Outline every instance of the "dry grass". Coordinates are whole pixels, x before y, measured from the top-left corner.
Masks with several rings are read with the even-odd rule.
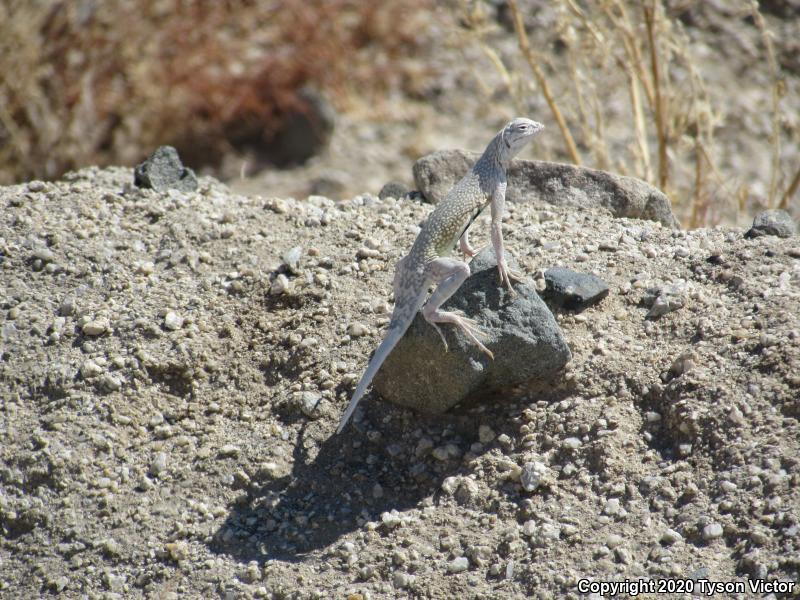
[[[525,22],[525,0],[507,0],[520,53],[500,62],[503,78],[511,82],[526,78],[523,72],[527,67],[536,85],[507,85],[515,104],[524,105],[523,95],[534,89],[543,97],[563,139],[566,159],[582,165],[582,153],[590,152],[593,166],[614,170],[643,179],[668,192],[684,225],[695,228],[724,220],[734,221],[753,205],[786,207],[800,185],[800,170],[789,180],[785,175],[797,169],[797,165],[787,165],[781,154],[782,142],[798,134],[781,128],[786,119],[780,101],[785,91],[773,44],[773,37],[754,0],[739,7],[742,19],[750,17],[760,39],[760,70],[771,85],[770,117],[772,130],[766,150],[771,157],[768,190],[760,197],[754,197],[747,182],[720,167],[721,146],[715,136],[727,111],[725,103],[714,100],[683,23],[669,15],[662,0],[599,0],[592,2],[561,0],[554,2],[558,29],[545,46],[540,43],[549,36],[538,31],[540,46],[534,51]],[[492,25],[485,20],[478,23],[469,21],[469,32],[475,43],[490,47]],[[621,118],[609,108],[609,99],[617,89],[625,89],[629,118]],[[765,108],[753,106],[751,115],[738,115],[744,120],[761,118]],[[616,141],[607,124],[615,117]],[[624,152],[620,152],[619,137],[629,140]],[[741,142],[745,147],[753,144],[744,132]],[[620,135],[621,126],[629,130]]]
[[[308,83],[323,90],[337,103],[344,103],[352,89],[366,97],[410,84],[401,59],[413,51],[425,24],[421,17],[433,0],[400,0],[388,4],[349,0],[226,0],[214,3],[201,0],[111,0],[92,2],[9,0],[0,4],[0,184],[33,178],[54,178],[69,169],[89,164],[135,163],[154,147],[169,142],[194,161],[215,162],[239,139],[268,138],[289,112],[299,108],[297,91]]]

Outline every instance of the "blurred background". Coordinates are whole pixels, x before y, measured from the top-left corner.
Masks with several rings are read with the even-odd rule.
[[[549,126],[523,157],[570,162],[642,178],[666,191],[684,227],[748,223],[754,213],[766,207],[785,207],[797,218],[800,201],[800,0],[590,0],[393,0],[385,3],[368,0],[0,0],[0,184],[57,178],[67,171],[91,165],[135,165],[163,143],[175,146],[187,166],[227,181],[237,191],[272,196],[326,195],[334,198],[378,190],[393,179],[412,188],[412,161],[433,150],[456,147],[480,150],[507,118],[524,114]]]

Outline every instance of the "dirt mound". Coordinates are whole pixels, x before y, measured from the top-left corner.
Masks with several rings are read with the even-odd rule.
[[[541,289],[544,269],[563,265],[603,277],[612,292],[582,314],[557,314],[574,356],[562,379],[439,417],[425,417],[367,398],[363,417],[342,436],[332,436],[341,411],[385,324],[394,263],[405,253],[429,207],[366,195],[338,202],[315,196],[305,202],[234,195],[213,180],[201,178],[198,193],[158,192],[133,188],[130,169],[87,169],[56,183],[33,182],[0,190],[0,593],[33,598],[46,592],[75,597],[449,598],[575,596],[582,581],[704,579],[720,582],[759,578],[798,581],[800,560],[800,238],[743,238],[743,230],[726,228],[673,231],[655,223],[530,204],[512,206],[506,226],[507,247]],[[665,286],[681,297],[677,310],[649,319],[646,299]],[[486,244],[488,227],[479,220],[473,230]]]

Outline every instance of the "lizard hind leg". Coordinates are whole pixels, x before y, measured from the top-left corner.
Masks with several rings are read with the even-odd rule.
[[[441,305],[453,295],[470,274],[469,266],[464,262],[451,258],[440,257],[434,260],[429,264],[427,274],[430,280],[437,285],[422,310],[423,317],[430,323],[439,330],[438,323],[449,323],[457,326],[476,347],[493,359],[493,355],[479,339],[479,337],[487,337],[475,321],[455,312],[440,310]],[[445,339],[440,330],[440,335]]]

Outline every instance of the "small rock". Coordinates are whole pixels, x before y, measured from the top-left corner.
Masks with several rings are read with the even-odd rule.
[[[408,195],[410,191],[406,185],[402,183],[394,181],[390,181],[383,185],[383,186],[379,192],[378,197],[383,200],[388,197],[391,197],[397,199],[401,199]]]
[[[319,407],[322,397],[319,393],[311,391],[303,391],[300,396],[300,409],[306,416],[312,419],[316,419],[320,417]]]
[[[68,296],[61,303],[59,307],[59,315],[64,316],[69,316],[74,314],[76,306],[74,297]]]
[[[347,328],[347,334],[353,338],[357,338],[367,334],[369,329],[363,324],[359,322],[351,322]]]
[[[460,477],[456,476],[449,476],[443,480],[441,485],[441,489],[446,493],[451,496],[455,493],[460,483]]]
[[[123,379],[119,375],[107,373],[101,378],[100,383],[100,387],[106,390],[111,391],[116,391],[121,388],[123,383]]]
[[[36,258],[40,260],[44,263],[53,262],[56,257],[55,253],[47,247],[39,247],[34,250],[33,255]]]
[[[188,544],[184,541],[177,541],[175,542],[167,543],[165,547],[167,553],[170,558],[176,562],[187,559],[189,555],[189,549]]]
[[[603,280],[591,274],[576,272],[566,268],[557,267],[546,270],[544,274],[546,284],[545,297],[550,300],[557,306],[562,307],[567,310],[581,311],[599,302],[609,294],[609,287]]]
[[[393,509],[393,510],[385,512],[381,514],[381,521],[384,526],[388,529],[393,529],[403,524],[403,520],[401,515],[397,510]]]
[[[106,332],[110,329],[110,323],[108,319],[102,317],[97,319],[91,320],[83,325],[82,330],[83,333],[88,336],[99,336]]]
[[[570,450],[576,450],[582,446],[582,443],[580,439],[575,437],[569,437],[564,439],[562,443],[563,447]]]
[[[612,498],[607,501],[604,506],[602,512],[606,515],[611,516],[619,514],[621,509],[620,500],[616,498]]]
[[[447,564],[447,571],[454,574],[463,572],[467,570],[469,566],[469,562],[467,558],[463,556],[456,558]]]
[[[134,173],[134,186],[142,188],[149,188],[158,191],[165,191],[169,189],[174,189],[185,192],[194,192],[198,187],[197,178],[192,170],[184,167],[175,148],[168,146],[162,146],[157,149],[143,162],[136,166]]]
[[[641,301],[644,306],[649,306],[650,309],[646,316],[652,319],[657,318],[681,308],[686,304],[687,294],[687,288],[685,282],[680,281],[660,288],[651,288],[646,291]]]
[[[238,446],[231,444],[226,444],[219,449],[219,456],[222,458],[235,458],[240,454],[241,450]]]
[[[165,452],[157,452],[154,457],[150,465],[149,470],[150,474],[157,477],[166,470],[167,466],[167,456]]]
[[[683,539],[680,533],[672,529],[668,529],[661,535],[660,541],[665,544],[670,545],[679,542]]]
[[[173,311],[168,311],[164,318],[164,327],[168,330],[174,331],[180,329],[183,325],[184,320],[182,316],[179,315]]]
[[[302,256],[303,250],[301,246],[295,246],[286,251],[281,257],[284,263],[291,273],[299,274],[299,262]]]
[[[275,279],[272,283],[269,291],[271,295],[281,295],[288,292],[290,288],[290,280],[282,273],[277,275]]]
[[[89,379],[97,376],[103,373],[103,368],[94,361],[92,360],[87,360],[81,368],[81,374],[85,379]]]
[[[745,238],[756,238],[761,236],[770,235],[786,238],[793,236],[797,233],[797,225],[793,220],[789,213],[784,210],[778,209],[773,209],[760,212],[754,219],[752,227],[745,234]]]
[[[479,426],[478,434],[479,440],[482,444],[487,444],[491,442],[495,439],[496,433],[487,425],[483,424]]]
[[[723,533],[723,528],[721,524],[713,522],[705,526],[702,531],[702,536],[705,541],[711,541],[722,537]]]
[[[549,468],[542,463],[537,461],[525,463],[522,469],[520,480],[523,489],[528,492],[532,492],[540,486],[548,474]]]

